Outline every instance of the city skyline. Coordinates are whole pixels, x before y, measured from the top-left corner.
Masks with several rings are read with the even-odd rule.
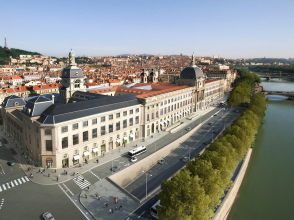
[[[0,28],[0,34],[3,40],[0,46],[4,47],[4,37],[7,36],[7,47],[35,51],[45,55],[60,57],[68,55],[63,52],[73,48],[77,56],[114,56],[122,54],[133,54],[172,55],[181,54],[190,55],[194,52],[195,56],[211,56],[216,54],[226,58],[250,58],[261,57],[286,58],[293,57],[294,46],[291,40],[294,35],[294,31],[290,28],[294,20],[291,10],[294,5],[292,1],[284,0],[283,4],[272,0],[266,1],[224,1],[220,2],[216,1],[197,2],[193,1],[165,1],[155,2],[129,1],[125,2],[115,1],[91,1],[86,4],[81,4],[77,1],[50,2],[50,3],[33,1],[29,4],[19,1],[2,2],[4,10],[0,17],[1,21]]]

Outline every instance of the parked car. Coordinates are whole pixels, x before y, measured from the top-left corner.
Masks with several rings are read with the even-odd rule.
[[[43,218],[46,220],[54,220],[54,218],[51,213],[47,212],[46,211],[43,215]]]
[[[189,127],[185,130],[190,131],[191,129],[191,127]]]
[[[189,158],[188,157],[184,157],[183,160],[185,162],[189,161]]]
[[[158,164],[164,164],[165,162],[165,160],[163,159],[159,160],[158,159]]]
[[[131,160],[131,162],[136,162],[138,160],[137,157],[132,157]]]
[[[218,116],[218,114],[216,113],[212,116]]]
[[[113,172],[119,171],[121,168],[121,166],[114,166],[112,169]]]
[[[214,130],[213,132],[214,134],[218,134],[219,132],[219,130]]]
[[[12,160],[8,162],[8,165],[11,166],[15,165],[15,164],[14,160]]]
[[[209,125],[213,125],[215,123],[211,122],[209,123],[207,124]]]

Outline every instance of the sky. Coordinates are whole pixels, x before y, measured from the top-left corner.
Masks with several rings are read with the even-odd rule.
[[[45,55],[56,56],[68,56],[71,47],[77,56],[113,56],[123,54],[179,55],[181,53],[185,55],[206,56],[220,55],[225,58],[254,58],[258,57],[277,58],[285,58],[294,57],[294,0],[207,0],[203,1],[195,0],[190,1],[186,0],[82,0],[54,0],[46,1],[0,0],[1,11],[0,16],[0,36],[3,40],[0,45],[4,47],[4,38],[6,34],[8,47],[38,52]]]

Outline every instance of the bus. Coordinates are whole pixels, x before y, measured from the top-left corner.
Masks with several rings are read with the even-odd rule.
[[[162,205],[160,205],[160,200],[159,200],[151,207],[150,212],[150,214],[153,218],[158,219],[159,219],[157,211],[157,207]]]
[[[128,152],[128,156],[132,158],[133,157],[137,156],[145,152],[147,151],[145,150],[147,150],[145,146],[142,146],[138,147]]]

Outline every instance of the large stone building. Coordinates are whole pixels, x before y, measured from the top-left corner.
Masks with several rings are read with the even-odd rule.
[[[84,78],[82,70],[75,66],[74,53],[70,52],[70,65],[62,71],[62,85],[59,91],[59,102],[55,100],[53,95],[51,100],[41,96],[35,97],[25,102],[23,98],[14,95],[5,98],[2,104],[2,112],[5,130],[11,134],[22,145],[27,156],[33,161],[44,167],[46,166],[59,168],[77,165],[86,159],[92,159],[104,153],[110,151],[136,139],[149,136],[158,131],[165,129],[186,116],[205,108],[224,94],[224,79],[207,80],[200,69],[194,63],[194,56],[190,66],[184,69],[175,84],[166,83],[136,84],[125,87],[116,87],[85,92]]]

